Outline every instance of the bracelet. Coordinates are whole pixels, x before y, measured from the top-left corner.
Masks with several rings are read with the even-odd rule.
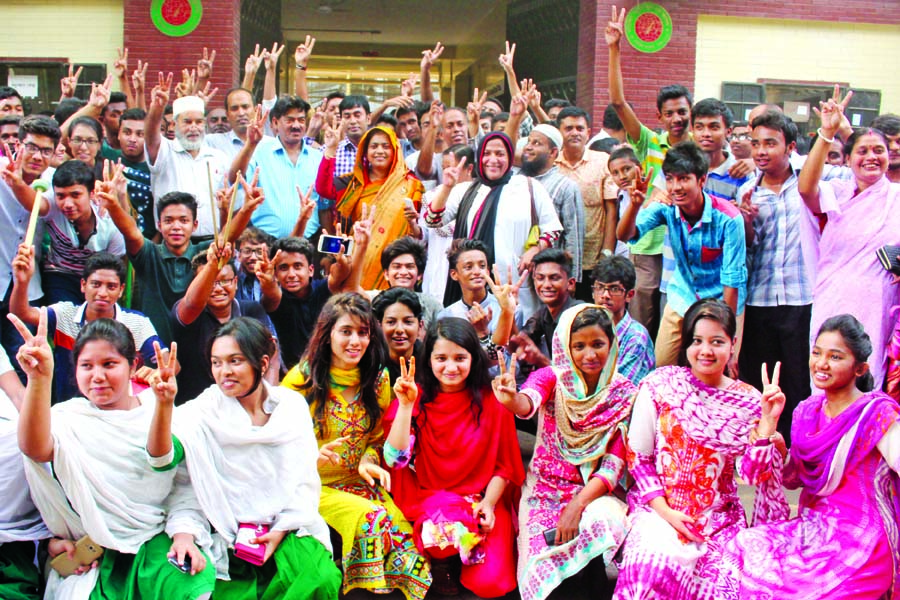
[[[818,128],[816,132],[818,136],[829,144],[834,142],[836,138],[831,138],[829,139],[823,132],[822,127]]]
[[[777,432],[769,436],[763,437],[759,435],[757,429],[755,428],[750,431],[750,443],[754,446],[764,446],[772,444],[776,440],[778,436]]]
[[[295,68],[300,70],[305,71],[307,70],[307,66],[297,64],[296,63]]]

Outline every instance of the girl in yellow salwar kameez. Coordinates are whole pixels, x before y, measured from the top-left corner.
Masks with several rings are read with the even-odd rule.
[[[383,594],[398,588],[411,600],[424,598],[431,581],[429,564],[416,549],[410,525],[389,495],[390,476],[381,466],[383,438],[382,415],[391,402],[391,390],[385,365],[387,353],[380,327],[366,299],[362,295],[350,293],[333,297],[323,309],[305,355],[299,364],[288,373],[282,384],[304,394],[309,404],[320,449],[319,472],[323,486],[319,510],[329,526],[340,534],[344,594],[356,587]]]

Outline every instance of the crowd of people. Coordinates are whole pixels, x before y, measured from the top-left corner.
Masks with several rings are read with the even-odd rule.
[[[307,83],[315,38],[296,47],[294,93],[275,94],[281,44],[249,55],[241,84],[220,95],[209,83],[216,52],[206,52],[180,79],[162,72],[148,91],[146,62],[131,72],[126,49],[86,101],[74,98],[80,72],[68,71],[54,114],[28,114],[16,89],[0,87],[0,260],[11,267],[0,271],[0,597],[11,599],[330,599],[357,589],[418,599],[468,590],[480,597],[563,598],[576,589],[615,599],[886,598],[900,591],[900,293],[900,117],[885,112],[868,127],[853,128],[844,113],[852,93],[838,88],[814,110],[821,126],[809,141],[777,105],[759,105],[741,122],[719,98],[695,99],[677,82],[657,92],[659,131],[640,121],[626,97],[620,51],[625,15],[614,8],[606,30],[610,88],[601,128],[568,100],[543,97],[532,80],[516,78],[513,43],[499,57],[511,96],[508,104],[477,93],[465,107],[445,105],[431,88],[431,72],[444,46],[424,50],[420,69],[374,111],[365,96],[336,93],[310,100]],[[757,488],[749,524],[737,492],[740,482]],[[532,461],[524,465],[517,429],[535,434]],[[784,489],[800,489],[798,514],[791,514]],[[252,93],[260,69],[265,71],[261,101]]]

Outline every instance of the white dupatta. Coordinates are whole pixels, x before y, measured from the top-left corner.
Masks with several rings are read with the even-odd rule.
[[[289,389],[262,382],[268,395],[263,408],[271,417],[262,427],[253,426],[247,413],[236,399],[225,396],[216,385],[209,386],[200,396],[177,408],[173,420],[173,430],[184,446],[187,465],[197,498],[205,514],[225,545],[233,547],[239,522],[266,523],[273,529],[296,532],[298,537],[312,535],[330,550],[331,546],[328,528],[318,511],[321,486],[317,468],[318,448],[307,403],[302,395]],[[227,579],[227,559],[216,551],[219,576]]]
[[[0,544],[10,542],[40,540],[51,536],[31,498],[28,485],[24,478],[24,458],[18,447],[17,435],[18,411],[6,395],[0,390]]]

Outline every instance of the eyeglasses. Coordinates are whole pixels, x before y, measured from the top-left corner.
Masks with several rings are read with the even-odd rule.
[[[81,138],[77,137],[75,138],[71,138],[70,141],[71,145],[76,146],[86,145],[87,146],[94,146],[100,144],[99,140],[94,138]]]
[[[265,248],[241,248],[239,252],[240,256],[247,256],[247,257],[255,255],[256,256],[263,256],[265,252]]]
[[[26,151],[31,154],[35,154],[39,153],[45,158],[51,158],[55,152],[55,148],[43,148],[32,143],[26,143],[22,145]]]
[[[620,296],[624,295],[626,291],[625,288],[619,285],[606,285],[599,283],[594,283],[592,286],[593,291],[598,294],[602,296],[604,292],[609,294],[612,297]]]
[[[749,134],[744,133],[746,134],[737,134],[732,136],[732,140],[741,141],[751,141],[753,137]]]
[[[234,283],[237,278],[233,276],[232,278],[222,279],[214,281],[214,288],[217,287],[225,288],[230,286]]]

